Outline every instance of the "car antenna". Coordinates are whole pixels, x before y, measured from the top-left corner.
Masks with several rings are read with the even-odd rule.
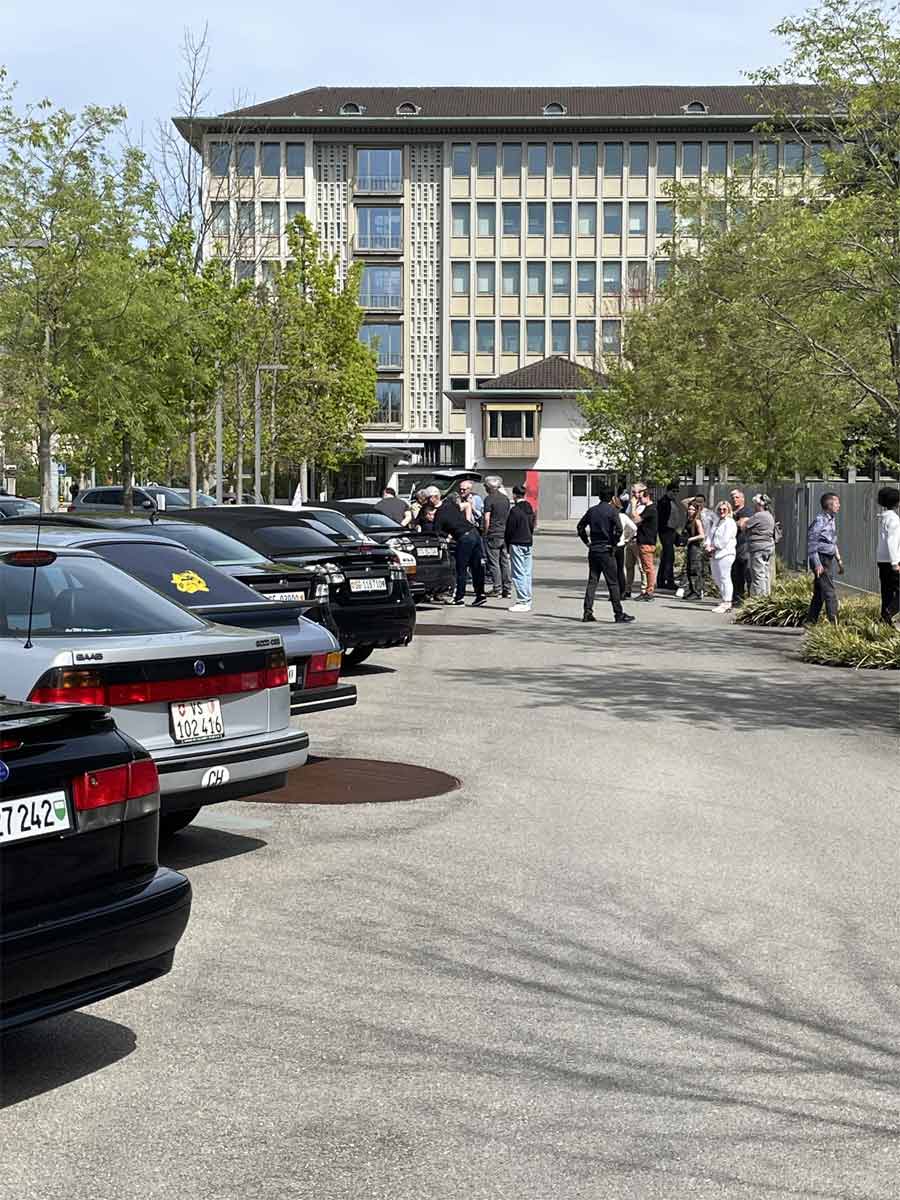
[[[35,547],[35,561],[32,567],[32,581],[29,605],[26,641],[23,648],[27,650],[33,648],[32,635],[35,597],[38,564],[37,553],[39,549],[41,530],[41,520],[43,513],[43,490],[37,523],[37,529]]]

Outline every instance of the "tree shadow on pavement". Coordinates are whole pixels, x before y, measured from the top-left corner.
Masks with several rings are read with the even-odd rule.
[[[107,1067],[132,1053],[136,1046],[136,1034],[127,1026],[83,1012],[74,1012],[6,1033],[0,1041],[0,1108],[8,1107],[52,1090]]]

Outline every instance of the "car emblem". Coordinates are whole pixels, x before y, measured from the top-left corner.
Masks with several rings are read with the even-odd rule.
[[[206,672],[206,664],[201,660],[196,660],[193,665],[193,669],[196,676],[203,676]]]
[[[0,782],[5,782],[9,778],[10,772],[8,767],[6,763],[0,760]]]

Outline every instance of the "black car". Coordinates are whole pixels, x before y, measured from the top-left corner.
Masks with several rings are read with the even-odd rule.
[[[175,948],[188,922],[192,886],[184,876],[158,865],[159,787],[156,767],[144,748],[118,730],[107,709],[96,705],[45,705],[0,701],[0,1030],[5,1030],[86,1005],[162,976],[172,968]]]
[[[153,539],[117,531],[60,528],[58,524],[41,530],[43,546],[51,547],[64,546],[90,550],[204,619],[228,625],[280,634],[288,666],[292,717],[324,710],[354,705],[358,699],[356,685],[339,683],[342,654],[333,632],[303,617],[304,604],[264,598],[239,581],[216,568],[174,541],[160,537]],[[31,543],[35,540],[37,527],[14,523],[13,532]]]
[[[407,645],[412,640],[415,626],[415,604],[408,586],[405,573],[392,552],[367,540],[343,545],[297,517],[293,511],[257,506],[225,506],[192,510],[178,520],[190,520],[240,539],[263,555],[303,566],[324,568],[329,582],[331,611],[337,626],[347,662],[355,664],[365,661],[375,648]]]
[[[40,506],[36,501],[14,496],[0,496],[0,522],[18,517],[34,517],[40,513]]]
[[[369,537],[380,544],[409,550],[415,555],[417,567],[413,592],[419,592],[423,598],[432,598],[453,590],[456,580],[455,565],[448,548],[447,540],[438,535],[414,531],[400,525],[375,505],[360,501],[335,501],[330,507],[347,516]]]
[[[300,604],[302,613],[306,618],[324,626],[337,637],[338,631],[329,607],[329,585],[326,571],[316,563],[308,566],[272,561],[253,548],[220,530],[190,521],[179,521],[171,516],[161,517],[107,515],[87,512],[75,514],[49,514],[41,518],[41,528],[54,526],[65,529],[106,530],[177,541],[198,556],[268,598]],[[16,523],[34,525],[34,516],[15,518]]]

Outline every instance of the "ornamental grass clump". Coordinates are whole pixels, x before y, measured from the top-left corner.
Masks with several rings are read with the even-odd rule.
[[[900,632],[876,619],[867,618],[859,611],[851,614],[850,621],[834,625],[824,622],[809,628],[803,643],[801,655],[804,661],[823,665],[851,667],[858,669],[900,670]],[[865,602],[854,602],[844,607],[874,608],[877,613],[877,605],[870,605]]]
[[[812,587],[809,578],[802,576],[789,576],[776,583],[769,596],[747,597],[737,612],[735,618],[736,623],[766,626],[797,627],[802,624],[808,610],[812,595]]]

